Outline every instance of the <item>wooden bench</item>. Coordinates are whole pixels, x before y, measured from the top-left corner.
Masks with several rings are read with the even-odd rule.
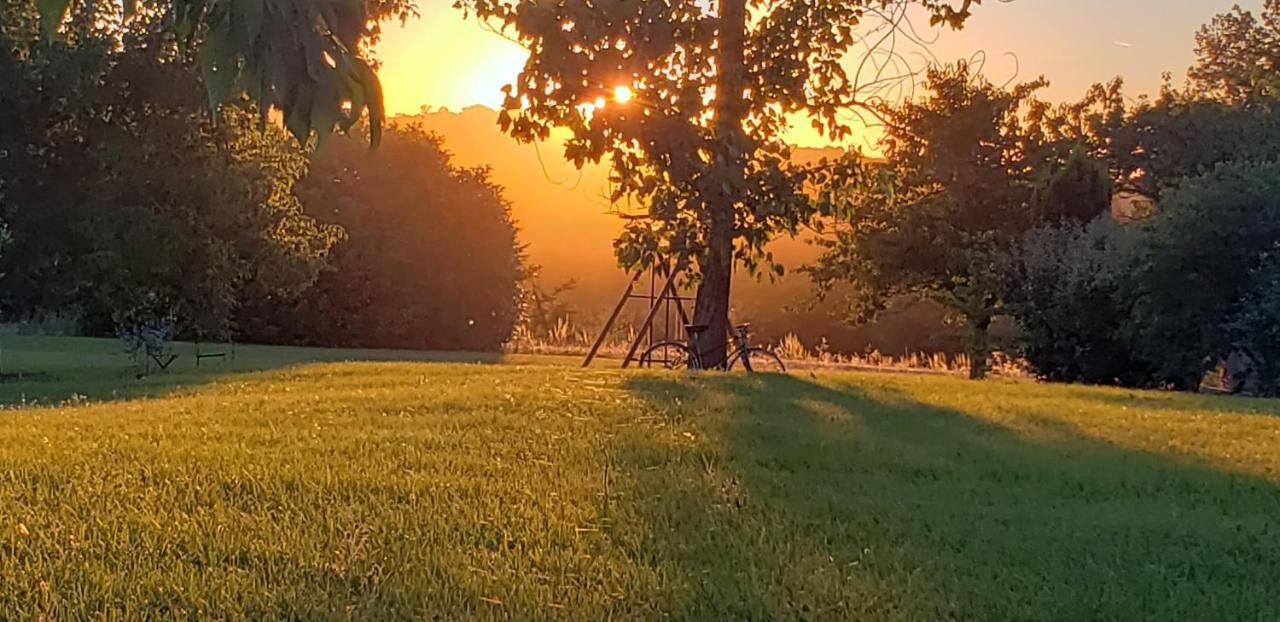
[[[200,368],[201,362],[207,359],[235,360],[235,346],[234,342],[230,344],[230,351],[221,351],[207,352],[202,349],[202,343],[197,341],[195,344],[195,356],[196,366]]]

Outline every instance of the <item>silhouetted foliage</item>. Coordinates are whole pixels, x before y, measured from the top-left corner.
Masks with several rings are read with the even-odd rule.
[[[1221,163],[1245,161],[1265,161],[1280,156],[1280,115],[1267,108],[1248,107],[1204,98],[1194,93],[1166,89],[1156,101],[1139,104],[1130,114],[1128,121],[1112,139],[1112,158],[1117,171],[1120,189],[1133,191],[1159,202],[1165,192],[1183,179],[1208,172]]]
[[[846,69],[843,61],[867,42],[856,29],[866,21],[884,19],[887,25],[910,8],[957,28],[969,17],[974,0],[854,0],[843,2],[772,2],[677,0],[602,3],[487,0],[460,0],[457,4],[506,30],[532,53],[507,96],[498,120],[503,128],[522,141],[545,140],[556,127],[570,130],[564,157],[579,165],[608,159],[615,170],[612,199],[642,206],[617,242],[619,261],[629,269],[650,264],[656,254],[689,259],[700,280],[693,320],[708,325],[704,359],[713,363],[724,360],[731,279],[735,264],[775,269],[764,245],[779,233],[793,232],[813,215],[803,187],[810,170],[790,163],[790,148],[783,140],[791,114],[810,115],[816,128],[836,140],[850,133],[840,113],[866,105],[865,83],[881,81]],[[630,103],[615,98],[617,86],[629,88]]]
[[[1203,174],[1221,163],[1235,161],[1262,161],[1280,156],[1280,118],[1270,105],[1255,99],[1253,105],[1216,96],[1219,92],[1194,79],[1189,88],[1179,89],[1167,82],[1155,98],[1140,97],[1134,105],[1128,105],[1123,82],[1118,78],[1108,83],[1093,85],[1081,100],[1055,106],[1041,105],[1034,108],[1028,118],[1033,136],[1045,145],[1042,161],[1036,164],[1042,170],[1060,167],[1078,151],[1096,161],[1105,162],[1116,192],[1137,194],[1157,203],[1164,191],[1187,177]],[[1212,61],[1202,56],[1201,65]]]
[[[1232,388],[1273,396],[1280,396],[1280,257],[1273,252],[1269,254],[1263,267],[1254,272],[1246,293],[1226,327],[1231,347],[1247,357],[1247,362],[1252,366],[1239,381],[1239,386]]]
[[[1197,33],[1197,63],[1189,73],[1196,91],[1229,104],[1272,103],[1280,96],[1280,0],[1264,0],[1261,13],[1257,16],[1237,5],[1229,12],[1217,16]]]
[[[271,107],[282,109],[286,127],[303,143],[314,133],[321,141],[336,129],[347,130],[368,111],[371,141],[377,144],[384,115],[381,86],[365,53],[367,44],[379,36],[378,22],[390,18],[404,19],[417,13],[413,0],[122,0],[33,0],[41,30],[51,39],[68,32],[68,15],[91,15],[90,23],[101,21],[111,22],[143,16],[164,16],[168,29],[185,48],[192,49],[198,60],[209,104],[215,108],[246,93],[257,103],[261,120],[265,121]]]
[[[361,140],[337,135],[314,155],[311,171],[296,190],[310,215],[341,225],[347,238],[336,246],[314,288],[299,295],[254,301],[244,309],[245,337],[251,340],[327,346],[495,351],[509,338],[518,317],[523,261],[508,203],[485,169],[465,169],[453,165],[438,138],[414,126],[393,126],[385,133],[383,145],[372,154]]]
[[[1202,176],[1187,179],[1168,192],[1159,212],[1145,227],[1142,260],[1135,273],[1135,302],[1129,337],[1138,355],[1154,365],[1159,382],[1183,389],[1197,389],[1205,373],[1229,354],[1233,347],[1225,326],[1238,311],[1256,276],[1280,247],[1280,164],[1243,162],[1223,165]]]
[[[1006,295],[1007,310],[1022,326],[1024,353],[1034,370],[1045,379],[1196,390],[1207,372],[1237,353],[1247,354],[1265,380],[1256,391],[1275,391],[1275,370],[1280,354],[1267,336],[1280,325],[1274,283],[1276,249],[1280,247],[1280,165],[1243,162],[1221,165],[1203,176],[1188,178],[1169,190],[1157,213],[1142,221],[1123,224],[1104,218],[1084,226],[1068,223],[1048,224],[1029,233],[1015,254]]]
[[[51,41],[11,41],[0,50],[0,116],[0,217],[14,238],[0,262],[0,314],[13,319],[52,313],[75,313],[89,333],[110,334],[125,318],[176,316],[185,334],[226,336],[237,300],[251,289],[289,291],[308,286],[335,234],[304,215],[288,190],[305,169],[305,158],[275,127],[259,132],[251,112],[228,106],[212,121],[194,69],[152,22],[139,17],[126,29],[85,9],[68,18],[68,36]]]
[[[1044,179],[1038,181],[1033,203],[1039,219],[1058,222],[1064,221],[1086,223],[1111,211],[1114,186],[1105,163],[1095,160],[1086,153],[1083,146],[1071,148],[1064,162],[1049,166]]]
[[[1010,276],[1010,309],[1025,331],[1025,353],[1038,372],[1051,379],[1197,389],[1207,372],[1225,360],[1245,360],[1258,367],[1254,391],[1274,391],[1277,354],[1267,337],[1280,320],[1269,280],[1280,239],[1280,208],[1275,197],[1280,189],[1280,117],[1275,106],[1280,69],[1276,64],[1280,2],[1267,0],[1261,19],[1238,8],[1213,20],[1198,36],[1198,59],[1189,88],[1178,90],[1166,84],[1158,98],[1126,108],[1120,81],[1094,87],[1082,102],[1043,110],[1033,119],[1047,143],[1073,141],[1107,161],[1118,190],[1148,197],[1153,209],[1125,215],[1143,221],[1126,227],[1096,223],[1084,229],[1059,224],[1033,233],[1024,244]],[[1083,182],[1093,175],[1084,173],[1074,176]],[[1073,184],[1086,191],[1091,184]]]
[[[884,110],[888,122],[883,146],[887,163],[856,178],[847,186],[826,190],[827,211],[838,219],[833,237],[823,241],[826,253],[810,271],[820,286],[829,287],[837,281],[849,281],[854,287],[851,303],[856,321],[872,318],[892,296],[917,295],[942,303],[970,327],[974,377],[983,377],[990,352],[986,331],[1000,308],[1005,258],[1023,232],[1034,224],[1029,160],[1031,143],[1023,131],[1022,116],[1042,82],[1025,83],[1008,90],[992,86],[963,64],[929,71],[927,97]]]
[[[1070,221],[1059,221],[1037,227],[1026,234],[1015,251],[1008,276],[1010,286],[1005,295],[1005,311],[1015,319],[1022,330],[1022,352],[1034,373],[1046,380],[1150,387],[1153,383],[1152,366],[1137,357],[1125,335],[1131,319],[1134,273],[1140,237],[1134,226],[1118,224],[1105,215],[1087,224]]]

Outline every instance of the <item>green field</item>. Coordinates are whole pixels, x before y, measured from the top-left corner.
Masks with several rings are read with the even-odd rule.
[[[1280,402],[909,375],[828,373],[759,377],[582,370],[552,360],[463,357],[473,363],[424,362],[439,355],[239,348],[236,361],[195,366],[180,358],[173,373],[135,379],[114,342],[0,337],[0,401],[12,406],[0,411],[0,619],[139,619],[144,618],[446,620],[1278,620],[1280,604]],[[379,357],[383,362],[322,362]]]

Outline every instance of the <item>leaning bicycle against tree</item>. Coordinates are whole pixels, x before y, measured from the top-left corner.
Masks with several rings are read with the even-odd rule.
[[[722,365],[705,366],[701,347],[697,347],[700,337],[709,329],[707,324],[690,324],[685,326],[687,342],[669,340],[656,343],[642,354],[639,360],[640,367],[663,367],[669,369],[712,369],[730,371],[743,370],[748,372],[785,373],[787,369],[781,358],[769,349],[749,345],[750,323],[733,326],[731,352]]]

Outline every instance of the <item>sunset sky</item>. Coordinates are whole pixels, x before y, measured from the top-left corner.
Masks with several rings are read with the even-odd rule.
[[[440,134],[459,165],[492,167],[494,179],[505,188],[531,260],[543,267],[543,277],[553,283],[575,279],[581,300],[608,307],[626,280],[613,266],[612,241],[621,226],[606,200],[607,168],[593,165],[580,173],[562,159],[556,143],[533,147],[516,143],[497,129],[494,109],[502,99],[500,89],[518,73],[526,56],[520,47],[468,20],[443,0],[421,2],[422,17],[402,28],[389,24],[378,52],[390,114],[417,114],[426,106],[435,112],[418,118],[428,129]],[[1016,0],[1009,3],[987,0],[962,32],[942,32],[931,51],[939,61],[952,61],[986,51],[986,75],[997,83],[1046,75],[1053,84],[1042,96],[1055,100],[1078,99],[1089,85],[1121,74],[1128,80],[1130,96],[1157,90],[1163,72],[1173,72],[1180,80],[1193,58],[1194,32],[1214,15],[1229,10],[1233,0]],[[808,131],[792,133],[791,140],[801,146],[818,147],[826,142]],[[1247,0],[1244,7],[1258,9],[1262,0]],[[859,145],[868,148],[873,137],[863,135]]]
[[[1044,94],[1055,101],[1079,97],[1088,85],[1120,74],[1129,82],[1131,95],[1156,90],[1162,72],[1171,72],[1180,79],[1193,58],[1194,31],[1214,15],[1229,10],[1236,0],[1015,0],[1008,2],[989,0],[977,9],[971,23],[961,32],[941,32],[931,52],[939,60],[948,61],[986,53],[986,75],[998,84],[1011,78],[1030,79],[1044,74],[1053,84]],[[502,100],[499,89],[519,72],[525,53],[513,43],[481,27],[444,1],[421,2],[422,17],[401,28],[390,24],[379,50],[389,113],[416,113],[424,106],[459,109],[478,104],[494,107]],[[794,137],[797,143],[812,146],[823,141],[813,135],[801,134]],[[1239,3],[1247,9],[1259,9],[1263,0],[1244,0]]]

